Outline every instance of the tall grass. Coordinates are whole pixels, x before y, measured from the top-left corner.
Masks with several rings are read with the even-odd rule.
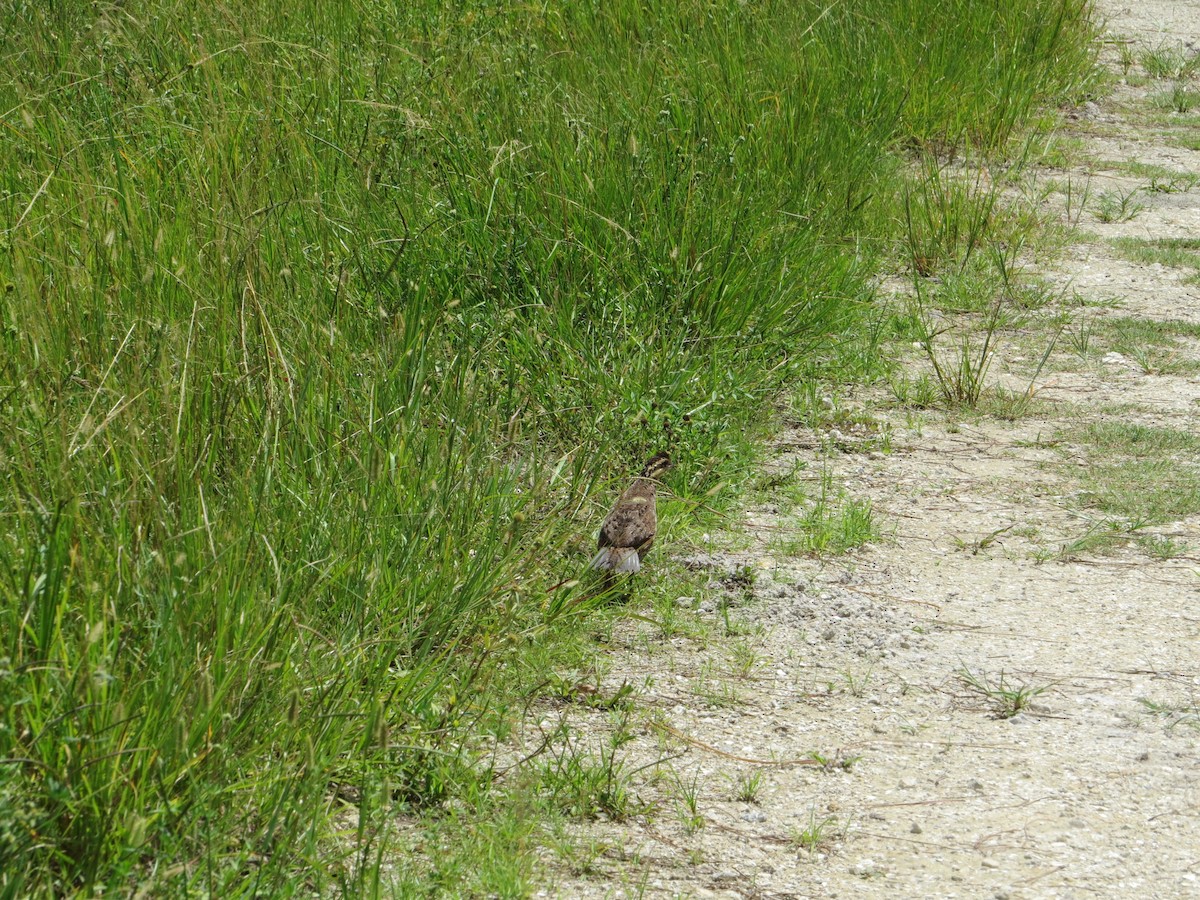
[[[269,894],[375,891],[393,802],[415,808],[486,795],[492,774],[477,752],[480,735],[503,732],[528,647],[553,640],[582,595],[572,586],[605,481],[669,443],[680,462],[670,486],[683,498],[710,491],[746,446],[774,393],[856,322],[870,298],[869,278],[903,225],[879,215],[878,197],[897,197],[906,147],[1002,149],[1036,104],[1077,86],[1090,64],[1083,0],[788,2],[407,3],[394,0],[68,3],[0,2],[0,798],[0,895],[116,892]],[[343,801],[360,809],[352,840],[330,841],[330,817]]]

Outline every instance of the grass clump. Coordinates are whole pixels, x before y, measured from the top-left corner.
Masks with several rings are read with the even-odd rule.
[[[1186,52],[1183,46],[1162,44],[1156,47],[1147,47],[1142,50],[1139,60],[1148,77],[1156,79],[1185,79],[1194,75],[1200,65],[1200,57]]]
[[[959,681],[971,693],[989,702],[994,717],[1001,720],[1012,718],[1028,708],[1036,698],[1048,690],[1052,685],[1039,685],[1024,681],[1016,683],[1002,671],[997,676],[990,676],[984,672],[974,672],[965,668],[958,675]]]
[[[1066,332],[1069,348],[1084,359],[1097,357],[1110,352],[1116,352],[1132,360],[1146,374],[1188,374],[1196,371],[1197,365],[1185,352],[1184,342],[1200,335],[1200,326],[1177,320],[1152,320],[1118,316],[1095,316],[1083,320]]]
[[[1090,464],[1077,475],[1083,504],[1120,518],[1124,523],[1108,523],[1098,534],[1125,534],[1148,526],[1166,523],[1200,512],[1200,471],[1192,461],[1200,439],[1187,432],[1126,422],[1100,422],[1065,433],[1064,437],[1084,449]]]
[[[1187,193],[1200,183],[1200,175],[1186,172],[1155,164],[1149,164],[1130,159],[1121,163],[1116,167],[1121,171],[1148,179],[1145,189],[1148,193]]]
[[[815,808],[810,810],[807,822],[802,826],[795,825],[791,827],[789,838],[797,848],[810,854],[829,850],[838,841],[845,836],[845,826],[839,824],[835,818],[830,816],[818,817]]]
[[[984,260],[976,261],[932,287],[914,276],[914,291],[907,303],[907,315],[902,324],[911,331],[926,359],[933,377],[927,379],[925,386],[935,383],[946,406],[977,408],[986,393],[986,379],[1003,330],[1019,324],[1056,299],[1055,291],[1047,286],[1034,283],[1024,277],[1015,260],[1020,248],[994,245]],[[1061,325],[1043,350],[1025,394],[1008,398],[998,397],[998,406],[1009,406],[1014,417],[1032,400],[1034,383],[1047,361],[1062,331]],[[898,399],[913,404],[920,401],[920,385],[893,386]],[[952,320],[946,313],[961,315]]]
[[[1145,264],[1160,264],[1165,266],[1192,270],[1185,280],[1190,283],[1200,282],[1200,240],[1188,238],[1163,238],[1151,239],[1119,238],[1112,242],[1115,249],[1127,259]]]
[[[388,891],[385,863],[411,846],[389,823],[401,811],[456,845],[515,863],[476,869],[470,893],[513,895],[529,889],[534,837],[517,823],[541,776],[553,801],[529,806],[535,815],[589,815],[626,809],[618,756],[547,755],[531,786],[497,789],[496,750],[542,677],[536,668],[590,608],[574,580],[609,483],[670,441],[679,464],[668,485],[683,502],[709,494],[745,460],[765,403],[862,319],[878,254],[902,236],[873,198],[899,194],[900,148],[1002,150],[1038,102],[1079,90],[1089,75],[1091,29],[1082,0],[1019,0],[999,6],[879,0],[849,5],[767,2],[526,5],[235,0],[222,6],[145,0],[132,4],[11,4],[0,37],[0,504],[0,803],[0,892],[12,896],[115,892],[254,895]],[[449,890],[463,870],[439,850],[412,864]],[[334,839],[332,824],[348,805],[357,823],[352,841]]]
[[[1128,191],[1119,190],[1103,191],[1096,196],[1094,207],[1094,213],[1098,221],[1105,224],[1129,222],[1147,207],[1137,199],[1141,188],[1135,188]]]
[[[1138,698],[1138,702],[1145,708],[1147,714],[1169,720],[1165,726],[1169,731],[1180,725],[1184,725],[1193,729],[1200,729],[1200,706],[1193,702],[1168,702],[1146,698]]]
[[[779,552],[787,556],[810,554],[831,554],[842,553],[878,539],[880,535],[880,527],[870,502],[847,497],[835,490],[830,472],[826,470],[820,474],[815,491],[805,491],[799,483],[784,491],[782,496],[797,507],[794,528],[779,536],[774,542]]]

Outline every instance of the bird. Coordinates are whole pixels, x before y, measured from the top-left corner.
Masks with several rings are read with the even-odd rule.
[[[605,582],[610,583],[614,574],[635,574],[655,540],[657,523],[656,502],[656,478],[672,466],[668,453],[658,453],[647,461],[641,473],[621,495],[601,526],[597,543],[598,551],[591,562],[591,568],[606,571]]]

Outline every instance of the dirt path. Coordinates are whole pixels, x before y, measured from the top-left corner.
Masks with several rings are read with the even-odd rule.
[[[1145,321],[1200,323],[1200,287],[1187,281],[1194,269],[1127,260],[1112,245],[1112,238],[1190,238],[1200,234],[1200,186],[1183,176],[1200,173],[1199,131],[1168,122],[1153,104],[1170,82],[1122,87],[1099,108],[1083,110],[1076,127],[1090,165],[1056,176],[1090,184],[1092,201],[1078,222],[1085,234],[1047,279],[1072,288],[1084,304],[1038,381],[1037,406],[1014,423],[907,412],[870,397],[833,400],[826,427],[781,433],[769,471],[785,476],[799,461],[803,480],[822,470],[822,448],[837,445],[829,470],[852,497],[870,501],[892,536],[837,559],[816,562],[784,552],[796,513],[776,498],[748,513],[744,546],[685,559],[719,584],[727,616],[706,600],[698,612],[712,625],[707,635],[670,638],[618,637],[605,685],[635,684],[654,716],[637,724],[617,752],[640,797],[655,802],[655,813],[578,828],[571,852],[551,863],[562,875],[550,896],[835,897],[1200,897],[1200,675],[1198,589],[1200,516],[1190,512],[1155,528],[1118,529],[1113,518],[1079,498],[1110,452],[1090,441],[1088,428],[1144,423],[1178,436],[1181,467],[1200,414],[1200,340],[1181,331],[1152,359],[1088,340]],[[1200,40],[1200,2],[1098,2],[1116,41],[1106,53],[1117,72],[1125,55]],[[1025,388],[1031,349],[1010,340],[998,351],[992,378]],[[1101,222],[1099,198],[1134,191],[1140,211],[1126,221]],[[613,713],[576,711],[574,721],[600,745],[611,737]],[[1178,172],[1183,181],[1164,191],[1166,172],[1134,171],[1131,161]]]

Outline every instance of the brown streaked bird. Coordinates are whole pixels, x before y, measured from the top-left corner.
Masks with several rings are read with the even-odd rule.
[[[672,466],[668,453],[659,453],[650,459],[632,485],[624,491],[602,524],[598,540],[598,551],[590,566],[611,573],[631,574],[638,571],[655,538],[657,525],[656,504],[656,478]]]

